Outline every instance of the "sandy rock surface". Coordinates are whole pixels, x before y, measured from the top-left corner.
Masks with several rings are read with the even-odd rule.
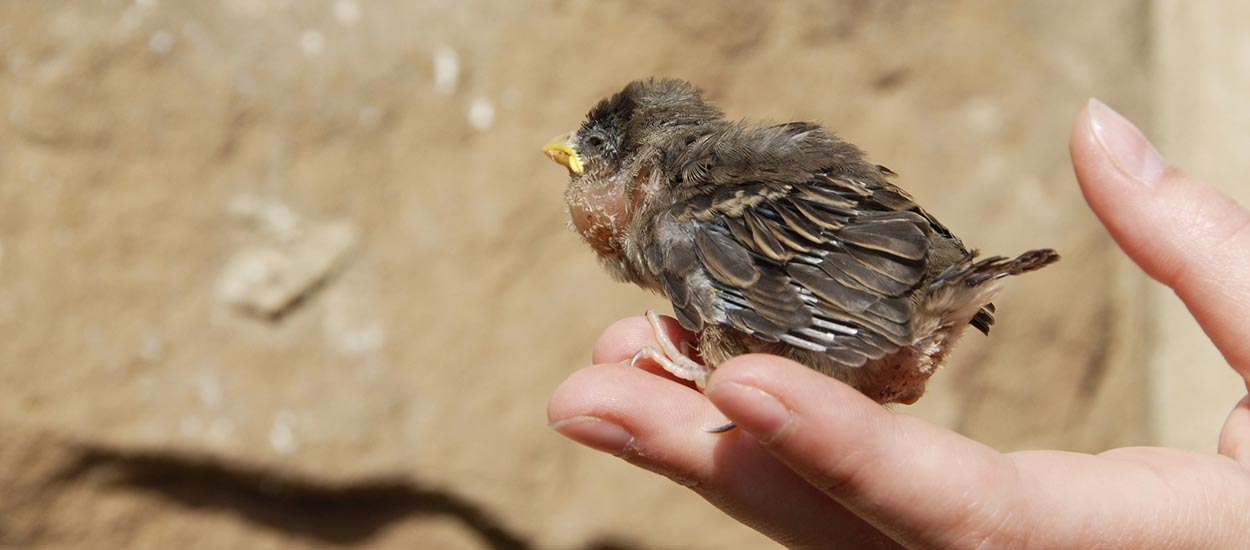
[[[1095,94],[1132,117],[1151,121],[1150,10],[1142,2],[684,2],[454,2],[102,0],[0,2],[0,381],[0,546],[179,548],[419,547],[423,548],[766,548],[772,544],[676,484],[572,444],[545,427],[546,397],[565,376],[586,364],[598,331],[620,317],[668,307],[661,299],[609,280],[566,224],[561,195],[567,176],[537,151],[549,137],[575,127],[592,103],[637,76],[678,76],[700,83],[731,117],[819,120],[901,175],[899,182],[973,247],[998,255],[1049,245],[1065,256],[1057,266],[1012,282],[1001,298],[993,337],[969,336],[913,412],[1004,450],[1045,447],[1090,451],[1149,441],[1143,278],[1134,274],[1083,204],[1066,157],[1071,117]]]

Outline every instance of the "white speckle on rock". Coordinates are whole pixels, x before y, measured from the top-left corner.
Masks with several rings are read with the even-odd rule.
[[[433,73],[435,91],[441,95],[451,95],[455,93],[458,87],[460,70],[458,54],[451,46],[442,45],[436,49],[433,59]]]
[[[323,32],[316,29],[307,29],[302,32],[300,36],[300,45],[305,54],[311,56],[319,55],[324,51],[326,43],[326,38]]]
[[[288,259],[279,251],[270,249],[250,249],[236,254],[228,264],[221,278],[218,289],[218,296],[226,302],[260,314],[279,311],[286,301],[287,293],[281,290],[286,286],[283,282],[284,274],[291,270]]]
[[[367,325],[350,329],[340,336],[338,340],[339,351],[345,355],[364,355],[376,351],[381,348],[385,340],[385,332],[381,324],[374,323]]]
[[[334,12],[335,16],[340,23],[346,26],[351,26],[358,22],[360,15],[360,8],[358,3],[354,0],[337,0],[334,5]]]
[[[292,426],[295,422],[295,416],[286,411],[281,411],[275,415],[268,435],[268,440],[271,447],[280,454],[288,454],[296,450],[298,446]]]
[[[149,50],[157,54],[163,55],[170,52],[174,43],[174,37],[167,31],[162,30],[154,32],[149,38],[148,43]]]
[[[467,117],[470,125],[477,130],[482,131],[489,129],[493,124],[495,116],[495,109],[493,104],[490,100],[483,98],[477,98],[471,104],[469,108]]]

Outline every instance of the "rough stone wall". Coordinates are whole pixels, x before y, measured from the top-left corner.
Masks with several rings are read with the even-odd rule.
[[[546,396],[565,375],[587,363],[591,342],[609,322],[665,303],[607,278],[565,223],[561,194],[566,175],[537,152],[548,137],[575,127],[591,104],[636,76],[679,76],[698,82],[732,117],[819,120],[901,174],[900,182],[971,245],[992,254],[1052,245],[1066,256],[1057,266],[1012,282],[999,301],[999,323],[990,339],[970,335],[913,411],[1004,450],[1049,447],[1086,451],[1150,442],[1148,371],[1140,366],[1150,347],[1146,282],[1127,265],[1083,204],[1066,158],[1069,124],[1088,96],[1097,95],[1136,119],[1156,120],[1154,31],[1166,22],[1147,3],[1128,1],[773,2],[421,2],[345,0],[100,1],[0,2],[0,436],[0,546],[184,548],[397,547],[463,548],[768,547],[767,539],[731,521],[685,489],[563,440],[544,426]]]

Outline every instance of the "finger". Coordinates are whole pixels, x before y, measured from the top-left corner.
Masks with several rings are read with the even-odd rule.
[[[593,349],[592,362],[596,364],[616,363],[631,359],[638,351],[645,347],[658,347],[654,332],[645,317],[639,316],[622,319],[609,326],[600,336]],[[680,347],[682,341],[688,342],[693,346],[698,339],[694,334],[686,330],[673,317],[659,316],[671,341]]]
[[[1250,395],[1240,400],[1230,413],[1224,425],[1220,435],[1218,448],[1220,454],[1229,457],[1250,468]]]
[[[1092,99],[1075,124],[1069,144],[1074,168],[1087,202],[1123,250],[1148,274],[1175,291],[1231,365],[1244,377],[1250,376],[1250,325],[1244,317],[1250,303],[1250,212],[1210,186],[1170,167],[1158,152],[1131,123],[1099,101]]]
[[[854,513],[905,546],[951,545],[973,539],[991,518],[977,517],[977,511],[1013,509],[1004,502],[1017,492],[1014,466],[1007,458],[980,444],[912,417],[892,413],[845,384],[789,360],[767,355],[746,355],[722,364],[710,379],[707,396],[728,417],[759,440],[782,462]]]
[[[555,429],[567,437],[666,476],[690,488],[738,520],[791,547],[829,547],[833,540],[850,548],[875,547],[889,541],[782,465],[752,438],[738,431],[722,434],[709,434],[703,430],[723,423],[723,416],[697,391],[620,363],[583,368],[558,387],[549,403],[548,417]]]

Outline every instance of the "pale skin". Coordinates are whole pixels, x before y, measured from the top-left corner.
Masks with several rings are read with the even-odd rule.
[[[740,356],[724,364],[709,377],[705,394],[666,375],[648,361],[629,362],[642,347],[659,347],[651,326],[640,316],[610,325],[594,347],[592,366],[572,374],[553,394],[547,414],[554,428],[565,436],[686,485],[731,516],[787,546],[798,548],[1243,548],[1250,540],[1250,397],[1238,402],[1220,431],[1218,454],[1149,447],[1120,448],[1093,455],[1059,451],[1000,452],[931,423],[884,408],[842,383],[784,359],[765,355]],[[1126,254],[1151,277],[1174,290],[1231,366],[1246,381],[1250,374],[1250,213],[1219,191],[1169,165],[1139,131],[1104,104],[1093,102],[1078,116],[1069,141],[1074,170],[1088,204]],[[674,343],[694,338],[667,317],[663,326]],[[706,432],[729,419],[739,428],[721,435]]]

